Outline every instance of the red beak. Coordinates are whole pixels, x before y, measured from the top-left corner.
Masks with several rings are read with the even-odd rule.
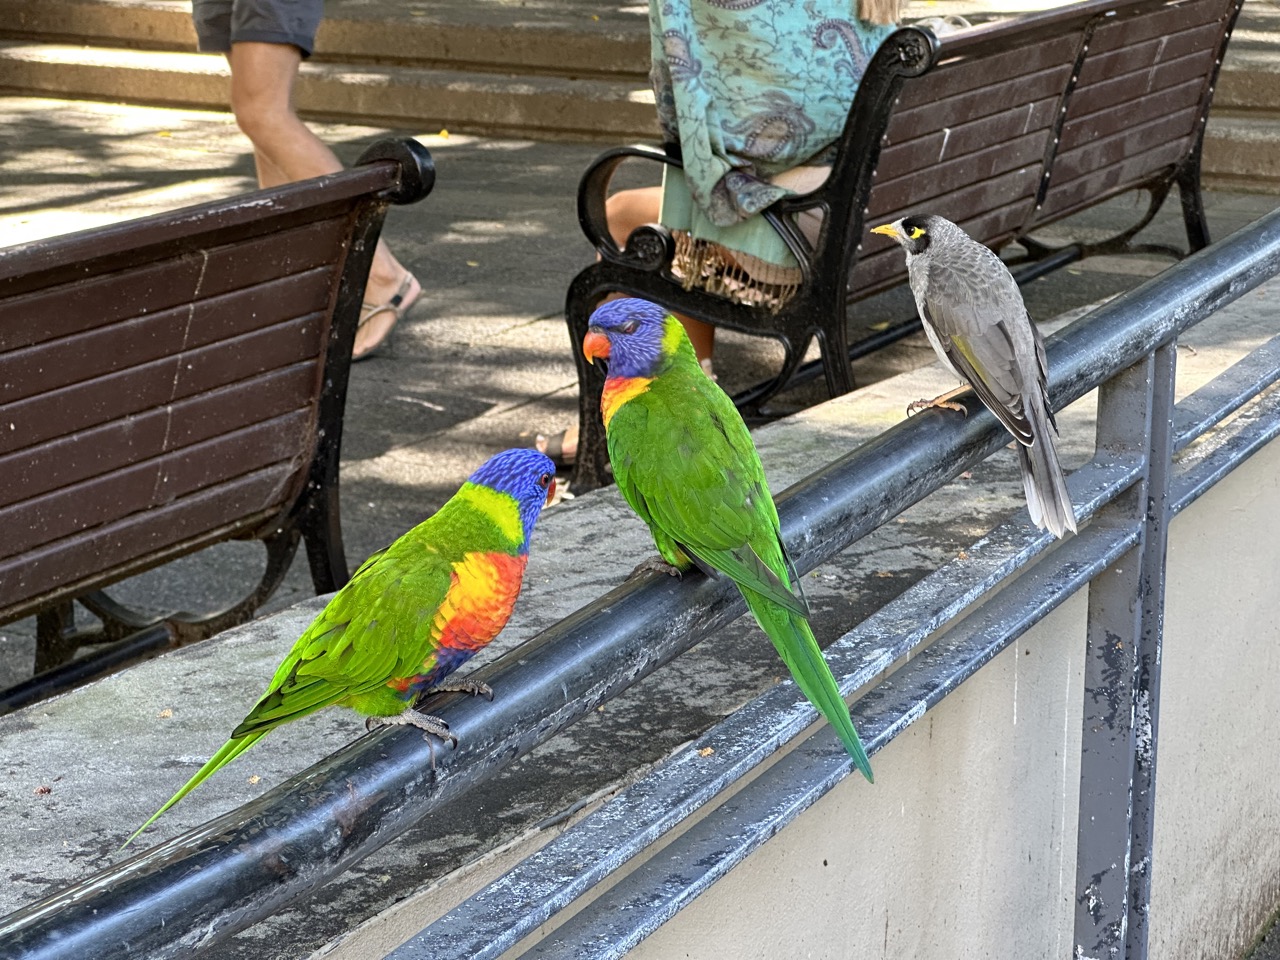
[[[584,355],[592,364],[596,358],[603,358],[607,359],[610,355],[610,343],[607,336],[598,332],[590,331],[584,338],[582,347]]]
[[[556,490],[556,479],[553,477],[549,485],[547,490],[546,503],[549,504],[554,497]]]

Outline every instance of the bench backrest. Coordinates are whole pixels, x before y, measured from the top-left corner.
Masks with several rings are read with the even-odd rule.
[[[279,522],[307,485],[320,438],[327,437],[334,466],[351,348],[364,278],[386,205],[400,183],[401,165],[382,161],[327,177],[0,251],[0,622],[22,615],[52,595],[71,596],[231,536],[253,536]]]
[[[847,251],[865,245],[852,272],[850,291],[858,297],[897,283],[906,272],[901,255],[890,239],[867,235],[868,227],[915,212],[938,213],[962,225],[974,237],[997,248],[1040,225],[1059,219],[1108,195],[1172,177],[1176,166],[1195,156],[1221,54],[1241,0],[1088,0],[1061,8],[934,37],[930,31],[908,27],[889,38],[873,60],[858,92],[833,170],[831,203],[849,205]],[[815,270],[848,268],[836,243]]]
[[[1235,0],[1193,0],[1097,21],[1069,98],[1046,188],[1028,228],[1061,218],[1103,197],[1126,189],[1186,159],[1201,138],[1228,33],[1240,4]]]

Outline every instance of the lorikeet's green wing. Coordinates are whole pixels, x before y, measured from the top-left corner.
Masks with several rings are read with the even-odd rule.
[[[121,849],[215,772],[227,765],[277,726],[353,697],[385,689],[388,678],[416,674],[432,648],[434,615],[448,591],[451,578],[450,563],[415,536],[416,530],[367,560],[300,637],[277,670],[264,695],[213,757],[124,843]]]
[[[262,698],[232,734],[233,738],[272,728],[322,708],[383,689],[390,678],[422,673],[422,664],[434,647],[434,618],[451,585],[451,561],[411,533],[382,552],[374,563],[366,563],[336,596],[283,660]]]
[[[691,559],[720,571],[737,582],[798,613],[808,613],[804,603],[789,590],[776,512],[759,458],[745,425],[727,396],[695,366],[694,371],[676,367],[655,380],[646,392],[624,405],[609,423],[608,438],[616,482],[631,506],[652,530],[667,562],[677,562],[662,549],[664,540],[677,544]]]

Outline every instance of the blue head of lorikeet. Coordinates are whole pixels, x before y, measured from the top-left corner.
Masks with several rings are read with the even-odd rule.
[[[589,331],[583,342],[584,355],[593,363],[595,358],[607,359],[610,376],[615,378],[652,377],[657,373],[665,360],[679,343],[667,343],[667,311],[657,304],[636,298],[622,298],[605,303],[592,314]]]
[[[487,487],[509,496],[516,501],[525,537],[521,551],[527,554],[531,534],[542,508],[553,499],[555,491],[555,464],[549,457],[533,448],[518,448],[504,451],[490,458],[467,479],[469,483]]]

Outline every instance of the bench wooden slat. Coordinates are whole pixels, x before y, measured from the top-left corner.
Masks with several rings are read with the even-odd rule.
[[[0,354],[0,405],[76,384],[237,336],[265,326],[324,311],[332,298],[332,269],[322,266],[289,277],[198,300],[160,311]]]
[[[163,550],[173,546],[183,553],[190,552],[190,543],[206,537],[212,542],[227,539],[229,530],[249,532],[275,512],[260,505],[280,503],[293,471],[291,464],[274,465],[234,481],[80,535],[69,537],[16,557],[0,561],[0,594],[8,605],[15,606],[58,588],[93,582],[104,569],[121,569],[134,574],[168,559]]]
[[[995,56],[963,57],[943,61],[927,76],[904,88],[898,99],[896,111],[903,112],[934,102],[940,89],[948,96],[984,91],[997,81],[1003,81],[1037,74],[1074,62],[1080,42],[1078,31],[1048,40],[1021,44]]]
[[[1215,20],[1172,35],[1165,35],[1131,47],[1126,47],[1107,53],[1088,56],[1081,69],[1077,84],[1078,88],[1147,70],[1157,64],[1168,62],[1199,52],[1215,50],[1221,27]]]
[[[1063,127],[1059,150],[1064,153],[1097,140],[1119,130],[1128,129],[1179,111],[1190,112],[1193,124],[1197,117],[1202,84],[1198,77],[1170,89],[1133,99],[1106,112],[1074,119]]]
[[[384,210],[388,199],[370,199],[380,192],[404,192],[403,171],[388,163],[371,163],[347,171],[260,191],[249,203],[244,195],[108,225],[73,234],[36,241],[0,252],[0,297],[12,297],[84,276],[138,268],[163,259],[255,237],[278,235],[294,226],[349,215],[356,209],[374,202]],[[423,182],[417,172],[410,174],[415,188]]]
[[[1189,30],[1206,23],[1220,22],[1224,13],[1223,0],[1193,0],[1187,3],[1162,5],[1149,13],[1115,18],[1099,25],[1090,40],[1090,57],[1096,56],[1123,47]]]
[[[919,81],[923,86],[927,80],[937,80],[929,85],[933,96],[932,102],[892,115],[885,137],[885,144],[896,144],[934,133],[942,128],[979,118],[1002,113],[1047,99],[1057,99],[1073,65],[1065,63],[1024,77],[1014,84],[1003,84],[996,88],[949,96],[943,73],[931,74]]]
[[[0,458],[0,476],[6,481],[0,487],[0,507],[38,496],[105,473],[262,421],[276,418],[305,404],[309,408],[314,389],[315,364],[302,362],[123,419],[73,433]]]
[[[0,455],[117,419],[126,417],[231,383],[318,356],[327,334],[327,318],[324,313],[314,313],[170,357],[9,404],[0,407]]]
[[[997,207],[1021,205],[1024,217],[1034,196],[1039,180],[1039,168],[1032,166],[1022,166],[987,179],[963,184],[948,192],[931,198],[928,205],[930,211],[960,222],[972,216],[971,211],[982,211]],[[918,209],[918,205],[911,204],[883,211],[873,218],[868,217],[868,224],[873,219],[877,222],[891,221],[910,214]],[[864,249],[869,252],[894,241],[877,236],[873,245],[870,239],[864,238]]]
[[[197,299],[212,297],[289,275],[334,265],[347,224],[344,219],[330,219],[287,230],[283,234],[214,247],[206,252],[163,259],[125,272],[111,272],[63,283],[26,295],[0,300],[0,353],[75,334],[124,319],[175,308]]]
[[[929,201],[931,207],[936,205],[936,199],[978,182],[991,181],[1012,170],[1042,161],[1045,148],[1046,130],[1040,130],[946,162],[933,164],[910,164],[922,168],[907,175],[878,183],[867,216],[874,220],[886,219],[888,211],[904,211]],[[1010,181],[1016,197],[1028,196],[1027,191],[1020,186],[1021,177]]]
[[[1049,97],[995,114],[936,131],[919,138],[886,146],[881,150],[880,167],[890,173],[923,169],[928,162],[941,163],[1018,138],[1032,131],[1050,129],[1057,115],[1059,101],[1057,97]]]
[[[1159,118],[1140,125],[1123,129],[1109,136],[1086,143],[1060,154],[1054,172],[1055,183],[1066,187],[1076,178],[1123,162],[1130,157],[1145,153],[1162,144],[1175,144],[1185,151],[1185,141],[1192,133],[1195,122],[1194,114],[1188,111]]]
[[[1186,82],[1202,78],[1206,67],[1206,61],[1212,58],[1213,51],[1205,50],[1125,76],[1098,82],[1076,90],[1072,97],[1065,126],[1097,112],[1109,110],[1154,90],[1160,90]]]
[[[1055,189],[1052,195],[1053,205],[1051,209],[1047,204],[1044,213],[1056,219],[1070,214],[1081,208],[1095,204],[1098,200],[1132,188],[1133,181],[1147,175],[1149,171],[1171,166],[1184,156],[1186,151],[1185,143],[1165,142],[1143,153],[1131,156],[1102,170],[1092,171]]]
[[[153,458],[134,463],[124,468],[0,510],[0,527],[6,534],[0,541],[0,560],[20,554],[43,543],[84,532],[109,521],[155,509],[202,490],[210,490],[249,473],[275,466],[291,474],[305,462],[303,446],[311,411],[303,409]],[[278,501],[262,503],[262,510],[277,505]]]

